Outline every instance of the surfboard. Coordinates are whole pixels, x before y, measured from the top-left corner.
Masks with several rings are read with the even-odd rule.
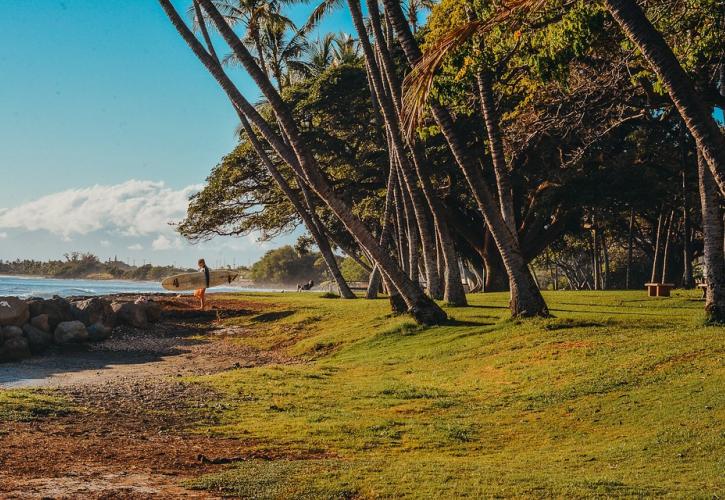
[[[206,287],[206,282],[204,272],[194,272],[192,273],[185,273],[171,276],[166,278],[161,281],[161,286],[167,290],[176,291],[193,290]],[[209,278],[209,287],[224,285],[229,285],[238,277],[238,273],[234,271],[222,270],[211,270]]]

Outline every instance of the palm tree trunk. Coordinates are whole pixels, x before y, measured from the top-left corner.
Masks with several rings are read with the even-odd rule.
[[[627,36],[640,50],[668,92],[707,163],[720,190],[721,194],[725,195],[725,139],[707,106],[697,94],[692,83],[669,46],[662,36],[651,23],[635,0],[604,0],[607,8]]]
[[[653,261],[652,268],[651,278],[650,282],[655,283],[657,279],[658,271],[659,252],[662,232],[663,224],[664,210],[664,206],[660,212],[658,219],[655,244]]]
[[[681,174],[682,182],[682,200],[683,238],[683,266],[682,287],[685,289],[690,289],[694,287],[694,283],[692,265],[692,251],[690,239],[691,237],[691,226],[689,210],[687,176],[687,150],[684,144],[684,133],[681,134],[682,152],[682,170]]]
[[[317,245],[330,273],[336,281],[342,297],[347,299],[356,298],[343,277],[325,234],[321,228],[321,224],[312,207],[304,186],[300,185],[307,204],[307,209],[302,205],[301,201],[278,170],[268,155],[246,117],[240,109],[235,107],[246,134],[258,156],[278,185],[300,216]],[[195,0],[193,4],[199,25],[210,55],[220,67],[221,65],[210,38],[199,3]]]
[[[408,147],[411,151],[413,167],[420,183],[420,188],[432,215],[436,243],[440,242],[445,264],[443,291],[440,286],[440,267],[436,258],[435,272],[428,272],[428,266],[433,266],[432,255],[428,256],[423,250],[424,259],[431,258],[431,262],[425,260],[429,294],[435,298],[442,298],[451,306],[466,306],[467,302],[461,279],[457,255],[451,234],[446,223],[442,204],[436,194],[430,179],[431,175],[427,167],[424,153],[417,140],[413,139],[408,142]],[[398,133],[402,143],[403,135],[400,126],[400,115],[401,93],[400,84],[397,78],[395,68],[382,27],[382,21],[376,0],[366,0],[373,33],[380,61],[379,69],[387,84],[394,113],[391,134]],[[372,51],[366,36],[362,41],[363,48],[368,47]],[[375,69],[370,62],[367,66],[370,72]],[[355,10],[360,9],[356,0],[352,0],[355,4]]]
[[[669,262],[670,246],[672,229],[674,217],[674,211],[670,211],[670,213],[668,217],[667,228],[665,232],[665,240],[663,252],[661,283],[667,283],[668,265]]]
[[[200,60],[214,77],[233,102],[258,129],[283,160],[294,170],[298,168],[313,189],[371,256],[399,291],[411,315],[419,322],[425,324],[438,324],[446,319],[445,313],[423,293],[420,287],[407,278],[388,253],[376,241],[360,220],[353,215],[349,207],[339,199],[319,170],[310,152],[305,146],[289,112],[269,80],[261,71],[243,44],[231,29],[210,0],[198,0],[203,7],[267,99],[290,139],[294,158],[290,157],[289,148],[241,94],[224,72],[204,49],[182,20],[169,0],[158,0],[174,26]]]
[[[627,256],[626,274],[625,281],[625,288],[629,290],[631,287],[631,273],[633,253],[633,244],[634,222],[634,209],[633,206],[630,210],[629,226],[628,231]]]
[[[411,280],[415,282],[419,282],[418,265],[419,248],[420,244],[419,229],[415,221],[413,205],[410,193],[401,185],[401,190],[403,221],[405,225],[405,233],[407,236],[407,248],[408,274]]]
[[[415,216],[419,231],[427,284],[431,296],[435,298],[441,295],[440,291],[433,288],[439,282],[436,271],[433,253],[435,245],[433,229],[429,216],[429,212],[416,177],[407,155],[401,132],[398,113],[394,104],[394,90],[390,88],[390,93],[386,93],[380,70],[363,21],[359,0],[348,0],[348,4],[356,30],[358,34],[365,58],[370,79],[376,92],[386,126],[389,132],[388,137],[392,148],[389,153],[395,155],[406,187],[411,197]]]
[[[501,215],[513,234],[517,234],[516,222],[509,173],[505,157],[502,137],[499,122],[499,117],[495,105],[490,71],[482,66],[476,76],[480,104],[489,141],[489,147],[496,177]]]
[[[543,297],[533,279],[519,245],[517,236],[513,235],[501,216],[500,210],[477,165],[458,136],[449,112],[437,103],[432,102],[431,109],[433,116],[449,146],[456,162],[462,170],[471,189],[479,209],[482,213],[487,225],[500,252],[509,279],[511,296],[510,309],[513,316],[548,316],[549,312]],[[399,1],[395,0],[384,0],[384,4],[409,64],[414,64],[421,58],[421,53],[402,12]]]
[[[609,252],[607,246],[606,232],[603,229],[600,238],[600,246],[602,251],[603,261],[602,284],[602,290],[607,290],[609,287],[610,266],[609,257]]]
[[[708,322],[717,323],[725,323],[725,255],[723,251],[723,239],[724,235],[722,214],[720,208],[720,202],[717,187],[702,154],[698,153],[698,164],[700,196],[702,208],[702,219],[704,238],[704,254],[706,293],[705,313]]]

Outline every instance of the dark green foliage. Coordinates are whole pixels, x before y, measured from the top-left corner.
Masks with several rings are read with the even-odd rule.
[[[305,283],[310,280],[318,283],[323,279],[324,267],[319,260],[319,254],[315,253],[300,255],[290,246],[285,246],[269,251],[251,267],[251,277],[257,283],[267,283],[286,284]]]

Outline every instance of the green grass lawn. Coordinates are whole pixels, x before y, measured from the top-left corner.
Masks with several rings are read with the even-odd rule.
[[[725,491],[725,329],[703,326],[702,303],[695,292],[676,292],[672,299],[648,299],[643,292],[550,292],[545,295],[555,319],[516,321],[508,320],[507,294],[470,295],[471,308],[449,309],[450,325],[427,328],[418,327],[406,316],[390,317],[387,301],[324,299],[312,294],[245,294],[234,297],[268,303],[270,311],[235,321],[254,326],[253,333],[238,340],[262,349],[276,347],[306,362],[235,370],[193,380],[210,385],[223,395],[218,423],[195,431],[246,439],[260,453],[282,458],[238,462],[221,473],[200,478],[192,486],[257,497],[332,497],[631,496],[722,497]]]

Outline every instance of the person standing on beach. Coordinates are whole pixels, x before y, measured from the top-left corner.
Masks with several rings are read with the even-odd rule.
[[[205,287],[195,290],[194,296],[200,299],[200,310],[205,310],[205,292],[207,287],[208,289],[210,282],[210,271],[206,264],[204,258],[198,260],[198,265],[199,271],[204,273],[205,277]]]

